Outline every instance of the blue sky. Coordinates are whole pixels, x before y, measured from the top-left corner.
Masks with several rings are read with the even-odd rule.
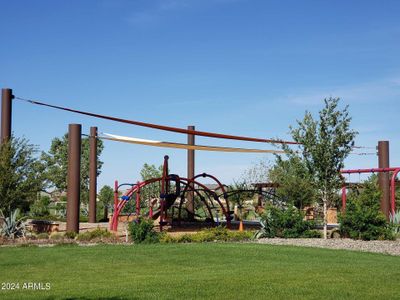
[[[194,125],[199,130],[258,137],[290,139],[288,127],[303,117],[305,110],[317,113],[325,97],[340,97],[343,105],[349,105],[354,129],[359,131],[357,145],[374,147],[378,140],[390,140],[392,166],[400,166],[400,149],[398,117],[400,112],[400,1],[331,1],[157,0],[133,1],[124,0],[74,1],[1,1],[0,33],[2,38],[0,50],[0,87],[11,87],[16,96],[37,99],[54,104],[132,119],[180,127]],[[184,135],[119,124],[47,109],[15,101],[13,109],[13,128],[15,135],[26,137],[42,150],[48,150],[52,137],[64,135],[69,123],[81,123],[86,134],[91,126],[99,126],[99,131],[150,139],[186,142]],[[99,183],[112,185],[114,179],[134,183],[144,162],[161,165],[163,154],[169,154],[171,172],[186,175],[186,154],[184,150],[159,149],[105,141],[105,149],[101,159],[105,162]],[[260,159],[273,159],[273,156],[196,152],[196,172],[208,171],[228,183]],[[345,161],[348,168],[377,167],[377,156],[351,156]],[[198,137],[196,143],[259,148],[260,144],[210,139]]]

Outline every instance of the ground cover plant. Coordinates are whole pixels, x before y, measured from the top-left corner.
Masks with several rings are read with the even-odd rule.
[[[129,224],[129,231],[131,239],[135,244],[146,243],[195,243],[220,241],[224,242],[233,241],[244,241],[252,239],[254,233],[250,231],[245,231],[241,232],[237,231],[231,231],[224,227],[220,226],[213,228],[204,229],[195,233],[179,234],[181,235],[174,236],[165,232],[156,232],[152,220],[143,218],[138,222],[133,222]]]
[[[33,282],[50,283],[50,290],[0,290],[0,298],[5,299],[197,299],[294,299],[393,299],[399,296],[400,290],[397,280],[398,269],[392,267],[400,264],[400,257],[377,254],[335,250],[252,244],[208,243],[190,243],[192,244],[112,245],[101,245],[89,247],[76,246],[36,247],[4,247],[0,249],[0,282],[12,282],[16,283]]]
[[[83,232],[84,233],[80,233],[76,236],[76,240],[79,241],[106,241],[113,238],[116,238],[113,233],[104,229],[98,228],[95,229],[95,230]]]
[[[231,231],[224,227],[219,226],[219,227],[204,229],[195,233],[185,234],[175,236],[165,233],[161,235],[159,241],[162,243],[193,243],[216,242],[230,242],[237,241],[235,242],[244,241],[248,241],[252,239],[255,234],[251,231]]]

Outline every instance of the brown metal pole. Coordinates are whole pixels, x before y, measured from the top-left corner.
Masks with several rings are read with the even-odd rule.
[[[81,124],[69,124],[68,143],[68,167],[67,190],[67,220],[66,231],[79,233],[79,224],[80,202],[80,173],[81,151]]]
[[[195,176],[195,150],[187,150],[187,176],[190,180],[191,179]],[[194,185],[195,184],[191,183],[190,184],[191,189],[189,190],[187,194],[187,198],[188,202],[187,207],[189,214],[189,219],[194,219],[194,215],[195,211],[194,206],[194,190],[193,192]],[[195,145],[195,135],[191,134],[188,134],[188,145]],[[195,126],[188,126],[188,130],[195,130]]]
[[[3,90],[2,88],[2,94],[1,115],[1,135],[0,139],[1,143],[5,142],[11,138],[11,134],[12,130],[11,131],[12,117],[12,100],[13,96],[12,94],[12,90],[8,88],[4,88]]]
[[[96,208],[97,186],[97,127],[91,127],[90,129],[89,146],[90,144],[89,157],[89,213],[89,223],[96,223]]]
[[[382,193],[380,206],[381,210],[385,215],[388,220],[389,220],[390,196],[390,187],[389,172],[380,172],[378,175],[378,182]],[[389,168],[389,141],[378,141],[378,164],[379,168]]]

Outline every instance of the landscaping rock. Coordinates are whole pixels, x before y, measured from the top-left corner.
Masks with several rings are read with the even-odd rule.
[[[400,256],[400,240],[394,241],[366,241],[347,239],[309,239],[295,238],[291,239],[275,238],[265,238],[257,240],[258,244],[259,243],[275,245],[288,245],[308,247],[313,247],[335,249],[339,249],[356,251],[371,252],[387,254],[393,255]]]

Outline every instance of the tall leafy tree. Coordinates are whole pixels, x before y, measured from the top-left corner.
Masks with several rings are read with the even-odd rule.
[[[297,156],[292,156],[285,160],[278,156],[276,160],[276,164],[269,170],[269,177],[272,182],[279,184],[277,191],[278,198],[285,199],[287,203],[295,206],[300,209],[314,203],[316,199],[316,191],[313,184],[313,179],[303,160]]]
[[[35,147],[29,143],[26,139],[22,139],[13,137],[8,141],[0,145],[0,209],[7,215],[16,208],[28,209],[30,203],[35,200],[37,193],[43,189],[43,180],[42,176],[43,170],[43,165],[39,162],[35,156],[37,151]]]
[[[153,178],[157,178],[162,177],[163,167],[161,164],[158,168],[153,164],[151,165],[145,163],[142,168],[140,172],[141,178],[144,181]],[[141,199],[146,200],[152,199],[155,198],[159,198],[160,194],[160,190],[159,186],[155,183],[156,184],[151,184],[144,187],[141,191]]]
[[[42,152],[41,158],[45,165],[44,176],[49,187],[54,188],[60,191],[66,191],[67,189],[68,156],[68,134],[66,134],[61,138],[57,137],[53,139],[48,153]],[[81,148],[81,202],[88,203],[89,174],[89,138],[83,138]],[[104,148],[102,140],[98,140],[97,145],[97,153],[98,157],[97,162],[97,174],[100,174],[103,163],[99,158]]]
[[[110,186],[106,185],[104,185],[100,190],[98,197],[104,209],[103,219],[106,220],[108,217],[108,207],[113,203],[114,195],[114,191]]]
[[[285,147],[290,156],[299,156],[304,162],[312,176],[313,182],[318,192],[319,198],[322,202],[324,215],[324,237],[327,238],[327,209],[334,199],[341,183],[340,171],[344,166],[344,160],[352,150],[357,132],[350,128],[351,118],[348,111],[348,105],[343,109],[338,108],[340,98],[329,98],[324,100],[325,107],[319,113],[319,119],[314,119],[310,112],[306,112],[303,120],[297,122],[297,128],[290,128],[293,139],[300,144],[300,153],[297,153]]]

